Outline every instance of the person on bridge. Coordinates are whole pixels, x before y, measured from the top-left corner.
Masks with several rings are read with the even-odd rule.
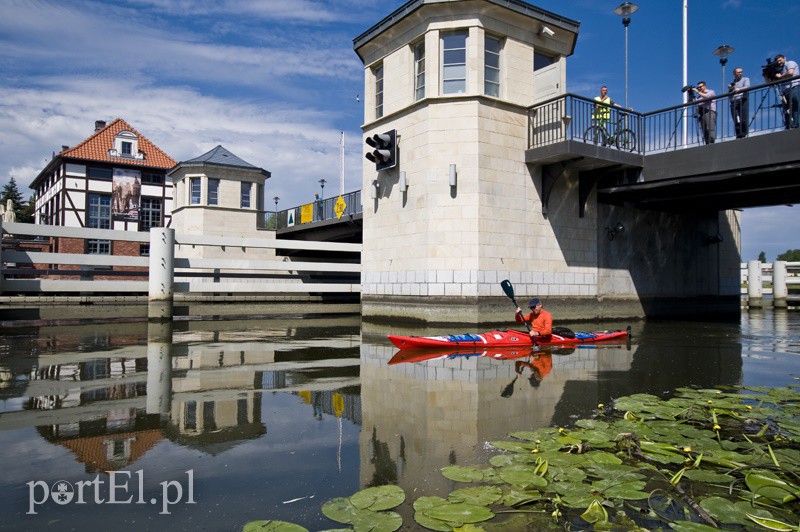
[[[784,83],[778,85],[778,89],[782,95],[784,112],[784,120],[786,129],[795,128],[800,127],[800,79],[796,79],[792,81]],[[781,72],[775,75],[775,79],[788,78],[800,75],[800,70],[796,61],[787,61],[783,54],[778,54],[774,58],[782,68]]]
[[[616,106],[615,102],[608,96],[608,89],[605,85],[600,88],[600,95],[595,97],[594,101],[604,105],[595,104],[592,119],[601,127],[606,128],[611,116],[611,108],[606,106]]]
[[[515,317],[516,323],[528,323],[531,329],[530,334],[531,338],[535,343],[537,339],[550,336],[552,333],[553,316],[548,311],[544,310],[539,298],[532,298],[529,303],[529,307],[531,311],[528,315],[524,316],[521,308],[517,307]]]
[[[730,104],[731,112],[736,138],[743,138],[747,136],[749,131],[749,94],[745,89],[751,86],[749,78],[743,76],[743,68],[737,67],[733,70],[734,79],[729,85],[729,92],[733,93],[730,99]]]
[[[697,95],[698,104],[697,105],[700,124],[703,134],[704,143],[709,144],[714,143],[716,138],[716,125],[717,121],[716,100],[712,100],[717,95],[712,89],[708,88],[705,81],[698,81],[696,88],[692,89]]]

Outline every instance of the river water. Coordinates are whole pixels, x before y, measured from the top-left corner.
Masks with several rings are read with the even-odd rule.
[[[536,357],[541,379],[531,379],[533,366],[480,356],[456,356],[389,365],[397,351],[386,339],[386,333],[431,335],[456,330],[388,328],[360,323],[358,316],[288,318],[238,321],[187,321],[165,326],[140,323],[6,328],[0,334],[0,480],[2,529],[236,530],[252,519],[278,519],[297,523],[314,530],[339,527],[319,512],[324,501],[372,486],[393,483],[405,489],[409,501],[423,495],[445,495],[458,486],[438,472],[448,464],[471,465],[489,456],[484,443],[513,431],[568,424],[620,396],[641,392],[664,394],[682,386],[756,385],[785,386],[800,376],[800,312],[769,310],[747,313],[737,323],[661,322],[632,323],[633,341],[628,345],[560,350]],[[408,527],[414,527],[410,502],[398,509]],[[628,323],[604,323],[603,328],[624,328]],[[574,324],[576,330],[592,330],[592,326]]]

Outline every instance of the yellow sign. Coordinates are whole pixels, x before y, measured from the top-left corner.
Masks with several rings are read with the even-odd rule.
[[[337,219],[340,220],[343,214],[347,207],[347,205],[341,196],[339,196],[336,203],[335,202],[334,210],[337,216]]]
[[[311,203],[300,206],[300,217],[299,224],[309,223],[313,221],[313,203]]]

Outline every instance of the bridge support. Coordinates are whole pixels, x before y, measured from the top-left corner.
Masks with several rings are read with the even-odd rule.
[[[774,302],[773,304],[775,308],[785,308],[788,306],[787,299],[788,295],[787,280],[787,266],[785,261],[775,261],[773,264],[773,294]]]
[[[147,393],[146,410],[147,414],[169,414],[171,409],[172,389],[172,342],[173,330],[171,321],[148,323],[147,360],[147,380],[146,389]]]
[[[748,304],[749,308],[763,308],[763,284],[761,272],[761,262],[757,260],[752,260],[748,262]]]
[[[171,320],[173,315],[175,230],[170,228],[151,228],[150,237],[149,281],[148,300],[148,319],[156,321]]]

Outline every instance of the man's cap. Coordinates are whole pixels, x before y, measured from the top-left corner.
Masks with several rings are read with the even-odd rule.
[[[540,304],[540,300],[537,298],[532,298],[529,302],[528,307],[534,307]]]

